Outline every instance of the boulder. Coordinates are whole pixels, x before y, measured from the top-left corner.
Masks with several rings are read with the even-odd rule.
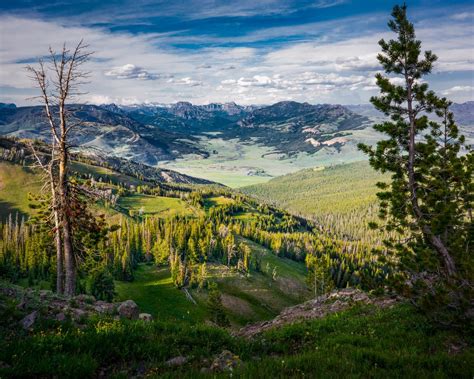
[[[88,313],[86,310],[79,308],[71,308],[69,312],[70,312],[71,316],[74,321],[82,321],[86,318],[88,317]]]
[[[139,319],[145,321],[149,322],[153,320],[153,316],[151,314],[147,313],[140,313],[139,315]]]
[[[187,358],[183,356],[179,356],[171,358],[167,362],[166,360],[166,365],[171,367],[175,367],[184,365],[187,361]]]
[[[115,304],[102,301],[97,301],[94,306],[94,310],[99,313],[108,314],[113,314],[115,310]]]
[[[52,292],[48,290],[40,290],[39,292],[39,296],[41,300],[44,300],[52,296]]]
[[[119,304],[117,309],[119,316],[124,318],[131,319],[138,319],[139,315],[139,309],[136,303],[132,300],[127,300]]]
[[[239,357],[228,350],[223,350],[214,360],[210,368],[211,371],[216,372],[232,371],[240,365],[241,361]]]
[[[39,314],[38,311],[34,311],[23,318],[20,322],[23,328],[27,330],[31,328],[39,318]]]
[[[80,294],[76,296],[74,298],[77,302],[90,304],[94,303],[96,299],[95,298],[94,296],[85,294]]]
[[[20,310],[26,310],[26,309],[28,305],[26,300],[24,299],[23,298],[19,304],[17,304],[16,308]]]
[[[66,316],[65,313],[61,312],[57,314],[56,314],[55,318],[57,319],[55,320],[62,322],[66,320]]]

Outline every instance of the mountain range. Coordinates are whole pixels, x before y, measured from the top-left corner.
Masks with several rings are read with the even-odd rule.
[[[222,104],[196,105],[183,101],[172,105],[152,105],[120,106],[113,104],[99,106],[78,104],[70,106],[71,121],[81,125],[74,130],[72,143],[83,148],[93,147],[126,158],[132,158],[139,162],[154,165],[161,161],[174,159],[192,153],[206,157],[208,153],[199,143],[199,137],[214,135],[227,139],[251,140],[288,153],[303,151],[313,152],[320,148],[310,140],[330,140],[330,133],[360,128],[368,122],[368,118],[358,115],[339,105],[315,105],[287,101],[264,107],[248,106],[240,106],[234,103]],[[2,105],[0,109],[0,134],[25,138],[49,139],[49,129],[41,106],[21,107]]]
[[[205,160],[211,157],[220,157],[220,162],[231,159],[236,161],[241,158],[244,147],[253,146],[258,147],[257,157],[272,154],[280,160],[288,160],[305,154],[310,156],[321,151],[342,160],[344,152],[350,150],[353,156],[356,143],[369,137],[373,138],[373,130],[368,126],[385,117],[370,105],[355,105],[313,104],[290,101],[283,101],[267,106],[243,106],[235,103],[196,105],[186,102],[171,104],[142,104],[125,106],[114,104],[96,105],[74,104],[69,107],[71,121],[78,124],[73,133],[71,141],[73,146],[93,154],[95,151],[153,166],[183,160]],[[13,104],[0,104],[0,135],[46,140],[51,137],[42,106],[17,107]],[[473,138],[474,110],[474,101],[461,104],[453,104],[452,109],[464,133]],[[230,158],[226,157],[230,142],[236,154]],[[259,166],[246,167],[248,171],[259,172]],[[193,177],[200,174],[192,172]]]

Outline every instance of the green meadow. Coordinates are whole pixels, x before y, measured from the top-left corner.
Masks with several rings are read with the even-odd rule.
[[[140,214],[147,215],[158,215],[161,217],[166,217],[178,215],[191,215],[195,212],[187,203],[180,199],[167,197],[139,194],[131,194],[126,196],[120,197],[118,204],[121,207],[136,215]]]
[[[11,213],[14,217],[14,214],[25,215],[31,212],[32,210],[29,206],[28,194],[31,193],[38,194],[42,187],[41,176],[30,168],[17,165],[7,162],[0,162],[0,219],[5,220]]]

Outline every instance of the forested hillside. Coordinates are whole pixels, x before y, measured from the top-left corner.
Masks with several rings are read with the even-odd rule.
[[[308,169],[276,178],[266,183],[242,188],[242,192],[254,196],[262,201],[275,204],[291,212],[308,218],[332,232],[349,239],[360,239],[372,242],[381,242],[381,234],[369,229],[368,222],[377,220],[378,207],[376,195],[377,191],[376,182],[387,180],[387,178],[371,169],[367,161],[360,162]]]
[[[106,299],[125,299],[131,296],[145,310],[164,319],[173,319],[186,308],[187,319],[193,322],[211,317],[207,305],[210,286],[217,286],[226,319],[237,325],[272,317],[288,305],[293,305],[330,288],[341,288],[356,284],[368,289],[380,286],[391,270],[390,264],[378,262],[370,244],[358,241],[349,244],[345,238],[336,238],[303,218],[296,218],[284,211],[260,203],[248,197],[225,188],[213,185],[159,182],[138,172],[133,177],[104,166],[105,162],[77,157],[71,167],[79,210],[84,213],[84,199],[88,199],[88,212],[78,225],[84,232],[80,234],[81,254],[79,262],[79,290]],[[15,282],[47,289],[55,289],[55,261],[52,236],[39,222],[48,222],[44,212],[44,191],[40,192],[41,170],[27,165],[33,157],[26,155],[21,159],[15,159],[23,142],[11,141],[10,149],[4,149],[3,156],[11,159],[0,163],[4,169],[0,199],[10,206],[4,210],[1,226],[0,265],[3,275]],[[19,185],[23,183],[37,183],[38,187]],[[176,302],[178,308],[171,307],[168,301]]]

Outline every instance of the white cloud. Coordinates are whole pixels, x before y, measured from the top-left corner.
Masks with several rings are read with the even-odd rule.
[[[469,93],[473,94],[474,92],[474,86],[454,86],[450,88],[443,91],[443,94],[446,95],[450,95],[458,93]]]
[[[361,85],[366,84],[368,80],[366,77],[359,75],[350,75],[344,76],[334,73],[322,74],[315,72],[307,72],[288,75],[275,74],[271,76],[265,75],[255,75],[251,77],[241,77],[237,80],[233,79],[228,79],[221,81],[221,86],[233,86],[246,88],[251,87],[261,87],[270,88],[274,90],[281,90],[300,91],[304,90],[308,87],[327,90],[334,88],[346,88],[353,87],[357,88]]]
[[[358,25],[357,30],[369,30],[362,25],[374,22],[370,17],[348,24],[347,19],[322,23],[314,23],[295,26],[293,33],[289,27],[262,29],[244,36],[229,38],[229,41],[258,41],[279,36],[300,33],[308,37],[304,42],[258,47],[222,47],[178,50],[165,44],[170,36],[156,33],[134,35],[123,32],[111,33],[104,29],[62,25],[58,23],[20,17],[0,16],[0,88],[15,88],[24,92],[4,90],[0,93],[0,101],[14,101],[19,104],[25,104],[25,98],[36,93],[24,70],[25,62],[47,54],[49,44],[60,49],[65,39],[69,47],[83,38],[96,53],[86,69],[92,72],[91,84],[84,88],[89,94],[82,99],[95,103],[114,102],[120,103],[139,102],[171,102],[187,100],[197,103],[236,101],[244,104],[255,103],[261,104],[290,99],[299,101],[345,103],[367,102],[369,95],[375,90],[374,73],[381,69],[376,58],[379,48],[377,43],[380,38],[393,38],[388,32],[348,37],[346,25]],[[474,43],[471,37],[472,31],[463,20],[455,23],[450,21],[429,24],[417,23],[417,34],[423,41],[423,48],[432,49],[440,58],[435,67],[435,74],[429,77],[428,82],[448,92],[454,100],[472,97],[472,80],[465,71],[472,72]],[[448,81],[452,72],[457,74],[457,81]],[[311,34],[311,30],[320,30],[322,35]],[[172,38],[181,38],[176,34]]]
[[[170,79],[169,78],[168,83],[175,83],[177,84],[191,86],[191,87],[200,86],[203,84],[201,81],[195,80],[190,77],[183,77],[185,78],[175,79]]]
[[[150,73],[146,70],[133,64],[126,64],[120,67],[116,67],[109,71],[106,71],[105,74],[107,76],[114,77],[117,79],[128,79],[151,80],[156,79],[160,76]]]
[[[461,13],[457,13],[449,17],[453,20],[460,20],[462,21],[467,20],[471,20],[471,22],[474,18],[474,12],[459,12]]]
[[[114,97],[106,95],[102,95],[98,94],[99,95],[95,95],[89,96],[87,103],[90,104],[94,104],[98,105],[109,104],[114,103],[120,105],[131,105],[143,102],[136,97]]]
[[[269,77],[264,75],[256,75],[251,78],[248,78],[242,77],[237,80],[237,85],[241,87],[260,87],[273,86],[277,84],[277,81],[273,80]]]

